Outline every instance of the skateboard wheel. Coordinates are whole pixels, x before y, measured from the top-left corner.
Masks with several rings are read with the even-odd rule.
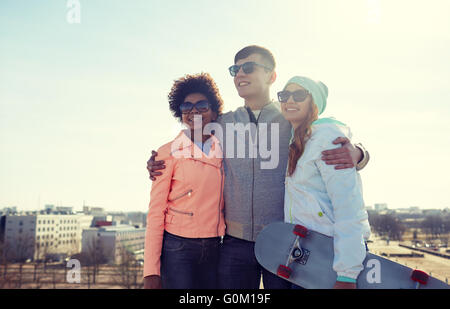
[[[295,248],[292,253],[292,258],[297,259],[302,258],[304,254],[302,249],[300,248]]]
[[[427,284],[429,277],[430,276],[426,273],[417,269],[413,271],[411,275],[411,279],[414,281],[424,285]]]
[[[293,232],[296,235],[303,238],[306,237],[308,230],[307,228],[301,225],[295,225]]]
[[[290,275],[291,275],[292,271],[289,267],[283,265],[279,265],[278,269],[277,270],[277,275],[286,279],[289,279]]]

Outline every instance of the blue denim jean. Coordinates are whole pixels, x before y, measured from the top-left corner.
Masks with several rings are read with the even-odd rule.
[[[259,265],[254,254],[254,242],[246,241],[226,235],[220,247],[220,252],[218,276],[218,287],[221,289],[259,289],[262,274],[264,289],[290,289],[292,284],[284,280],[269,272]]]
[[[168,289],[212,289],[217,288],[217,271],[219,255],[219,247],[220,237],[210,238],[185,238],[165,232],[164,234],[161,258],[161,276],[163,288]]]

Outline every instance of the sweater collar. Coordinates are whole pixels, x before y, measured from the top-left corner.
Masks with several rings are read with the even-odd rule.
[[[275,101],[272,100],[269,102],[260,109],[260,117],[258,117],[258,121],[260,118],[261,117],[268,112],[270,113],[275,112],[280,112],[280,109],[276,107]],[[249,114],[250,115],[249,111],[251,111],[250,107],[249,107],[245,105],[241,107],[243,111]],[[252,122],[251,120],[250,118],[250,122]]]

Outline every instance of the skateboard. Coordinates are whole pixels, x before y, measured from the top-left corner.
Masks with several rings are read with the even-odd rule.
[[[295,284],[308,289],[332,289],[337,279],[337,273],[332,269],[334,255],[333,238],[308,229],[303,226],[280,222],[275,222],[265,227],[257,237],[255,245],[255,255],[259,264],[269,271]],[[358,289],[449,289],[449,285],[419,270],[418,271],[368,252],[363,263],[364,268],[358,276],[356,285]]]

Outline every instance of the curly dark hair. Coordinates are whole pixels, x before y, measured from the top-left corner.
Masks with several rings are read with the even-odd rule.
[[[202,72],[202,73],[191,75],[186,75],[176,80],[175,81],[168,96],[170,109],[174,117],[178,117],[181,122],[182,114],[180,110],[180,106],[184,101],[185,97],[194,93],[201,93],[208,99],[212,111],[220,115],[222,114],[223,106],[223,101],[219,93],[218,87],[210,75]]]

